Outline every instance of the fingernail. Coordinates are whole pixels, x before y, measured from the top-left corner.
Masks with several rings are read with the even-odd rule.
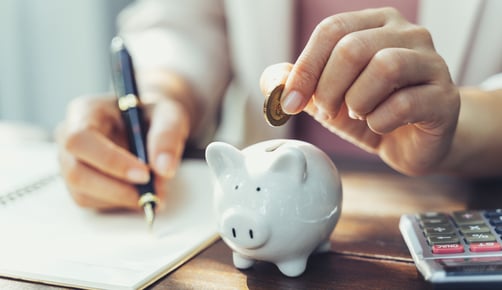
[[[157,156],[155,164],[157,171],[162,175],[167,177],[172,175],[172,156],[166,153],[162,153]]]
[[[144,170],[135,168],[134,168],[127,170],[127,177],[131,182],[138,183],[145,183],[149,181],[150,176],[148,172]]]
[[[297,112],[302,109],[301,106],[303,102],[303,96],[297,91],[293,91],[288,94],[288,95],[284,96],[282,101],[281,104],[283,111],[288,114],[293,114]]]
[[[349,118],[350,117],[352,119],[357,120],[358,118],[354,111],[353,112],[350,108],[348,111]]]
[[[357,114],[353,111],[349,109],[348,112],[348,114],[351,119],[358,120],[365,120],[365,117],[362,116]]]

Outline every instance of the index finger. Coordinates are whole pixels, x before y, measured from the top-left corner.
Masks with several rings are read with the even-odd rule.
[[[338,41],[348,34],[353,32],[382,26],[386,23],[387,19],[386,13],[382,13],[382,9],[370,9],[360,11],[350,12],[334,15],[325,19],[317,26],[292,69],[285,85],[284,94],[281,104],[285,112],[289,114],[297,114],[301,112],[314,94],[319,79],[332,52]]]
[[[117,145],[99,132],[88,129],[72,133],[66,142],[65,147],[70,153],[86,163],[104,173],[114,177],[136,183],[146,183],[149,179],[149,170],[148,166],[125,149]]]
[[[125,133],[123,129],[121,118],[113,96],[107,97],[93,97],[79,98],[75,100],[70,104],[68,112],[68,119],[65,123],[64,127],[59,134],[59,139],[63,146],[63,149],[74,155],[78,159],[106,174],[123,180],[127,180],[131,182],[142,183],[147,182],[149,177],[147,165],[142,162],[118,144],[125,144]]]

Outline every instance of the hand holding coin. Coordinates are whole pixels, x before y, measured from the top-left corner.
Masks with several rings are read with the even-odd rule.
[[[284,87],[284,83],[274,88],[269,95],[265,98],[263,110],[265,119],[270,125],[275,127],[284,125],[290,117],[290,115],[286,114],[283,110],[280,103],[282,94]]]

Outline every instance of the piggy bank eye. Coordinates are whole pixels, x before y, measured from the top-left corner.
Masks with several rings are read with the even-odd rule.
[[[235,184],[234,190],[238,190],[239,186],[238,183],[236,186]]]
[[[261,191],[261,187],[257,187],[256,190],[257,192]]]

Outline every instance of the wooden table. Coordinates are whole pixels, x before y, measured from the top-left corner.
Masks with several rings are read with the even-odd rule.
[[[379,162],[350,161],[335,157],[334,159],[342,174],[342,181],[344,192],[344,200],[341,218],[331,237],[333,252],[313,255],[309,260],[306,272],[298,278],[284,277],[272,263],[258,262],[253,268],[243,271],[238,270],[232,265],[231,251],[222,241],[218,241],[178,269],[151,286],[152,289],[393,289],[432,289],[432,286],[423,280],[417,271],[398,229],[399,218],[401,214],[428,211],[450,211],[454,210],[492,208],[497,205],[502,205],[502,181],[493,180],[475,181],[468,181],[450,177],[424,177],[416,178],[400,175]],[[7,279],[0,279],[0,289],[60,289],[60,288]]]

